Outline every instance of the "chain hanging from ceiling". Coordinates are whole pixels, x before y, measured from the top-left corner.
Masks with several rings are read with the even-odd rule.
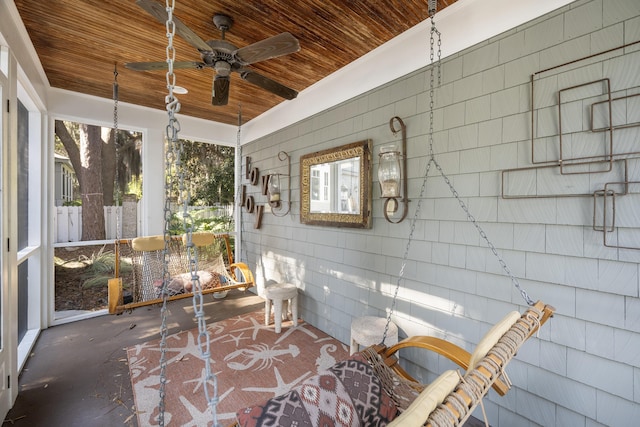
[[[535,303],[521,286],[518,280],[512,273],[507,265],[476,219],[472,214],[435,158],[433,146],[434,142],[434,121],[436,74],[437,72],[437,86],[441,85],[441,35],[435,24],[435,17],[437,6],[436,0],[429,0],[428,6],[431,23],[429,46],[430,44],[429,89],[429,158],[426,168],[415,212],[410,224],[410,231],[396,283],[395,289],[382,338],[381,343],[385,342],[391,320],[391,315],[394,311],[401,282],[403,278],[411,244],[414,234],[417,220],[419,216],[426,191],[427,179],[433,165],[440,174],[465,213],[468,221],[472,223],[488,246],[527,304],[532,307]]]
[[[169,246],[172,236],[170,228],[172,216],[171,201],[171,196],[175,186],[174,175],[178,177],[178,202],[183,205],[182,218],[183,224],[186,234],[186,241],[188,260],[192,281],[194,313],[198,327],[197,343],[200,350],[200,356],[205,365],[204,376],[202,383],[206,400],[212,412],[213,427],[220,427],[217,418],[217,406],[218,402],[217,379],[211,368],[210,340],[205,318],[202,289],[198,274],[198,263],[192,238],[194,229],[193,224],[193,219],[188,211],[190,196],[188,187],[185,183],[184,169],[182,165],[183,144],[179,137],[180,125],[176,115],[180,109],[180,103],[175,94],[174,89],[176,81],[176,76],[173,69],[176,53],[173,43],[176,29],[173,14],[175,7],[175,0],[166,0],[166,10],[167,14],[166,27],[168,41],[166,51],[168,68],[166,75],[168,94],[165,99],[169,119],[166,129],[166,139],[168,147],[165,151],[165,184],[163,274],[161,320],[159,409],[158,422],[159,426],[164,427],[166,386],[167,380],[166,376],[167,360],[166,356],[168,327],[167,322],[167,304],[169,293],[167,288],[170,278],[168,267]]]
[[[117,64],[115,64],[114,67],[113,98],[114,103],[113,116],[112,142],[115,152],[115,165],[114,188],[114,194],[116,210],[116,244],[118,244],[121,236],[120,227],[121,227],[120,220],[121,213],[120,213],[118,208],[121,207],[120,200],[119,173],[119,157],[118,134],[118,112],[119,88],[117,78],[118,77]]]

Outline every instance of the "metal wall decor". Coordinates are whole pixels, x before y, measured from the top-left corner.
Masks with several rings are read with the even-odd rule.
[[[544,100],[545,86],[548,93],[560,80],[556,74],[550,75],[545,74],[571,64],[572,68],[558,71],[566,74],[576,71],[575,64],[640,43],[636,41],[533,73],[531,77],[531,162],[534,166],[503,170],[501,174],[502,182],[501,198],[506,199],[535,198],[593,197],[592,230],[603,233],[603,246],[621,249],[640,249],[639,240],[621,235],[623,229],[640,227],[628,223],[638,217],[629,213],[621,226],[617,218],[621,196],[633,195],[638,198],[639,191],[631,192],[630,188],[638,188],[639,177],[631,176],[637,169],[636,165],[640,162],[640,151],[636,147],[640,132],[630,129],[640,127],[638,94],[631,88],[624,89],[616,88],[618,94],[623,95],[614,97],[612,88],[617,86],[607,77],[557,89],[557,134],[542,133],[538,127],[539,120],[553,120],[551,111],[554,107]],[[542,84],[541,96],[535,89]],[[616,242],[610,236],[617,231]],[[634,133],[618,135],[624,131]],[[515,178],[518,174],[522,175],[519,180]],[[538,107],[535,102],[539,102],[543,105]]]
[[[260,229],[262,222],[262,218],[264,211],[264,205],[257,205],[253,195],[247,195],[246,185],[243,185],[241,191],[241,200],[240,204],[246,208],[247,212],[255,215],[254,226],[255,229]],[[250,184],[255,186],[259,183],[260,175],[259,168],[251,166],[251,158],[247,156],[245,158],[245,178],[249,180]]]

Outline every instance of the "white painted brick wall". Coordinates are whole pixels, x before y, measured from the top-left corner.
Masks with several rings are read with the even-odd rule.
[[[618,161],[610,173],[561,175],[557,166],[505,174],[506,195],[552,197],[502,199],[503,170],[538,166],[559,160],[558,90],[608,77],[615,97],[640,93],[640,44],[535,75],[532,126],[530,81],[532,73],[640,39],[640,3],[636,0],[580,0],[449,58],[442,58],[442,85],[435,90],[434,151],[436,160],[521,285],[534,300],[540,299],[557,307],[556,315],[521,350],[508,369],[515,387],[505,398],[490,394],[485,400],[491,426],[635,426],[640,413],[640,251],[604,246],[603,232],[593,230],[594,212],[597,226],[602,220],[602,196],[594,200],[592,192],[626,176]],[[429,71],[425,68],[241,148],[262,171],[276,166],[274,153],[285,149],[292,157],[292,185],[294,205],[290,216],[279,218],[266,214],[260,231],[253,229],[253,217],[244,213],[242,255],[254,269],[258,283],[286,278],[299,284],[301,317],[344,342],[349,341],[351,319],[365,314],[384,316],[391,305],[414,212],[421,205],[393,317],[403,335],[434,334],[471,351],[484,332],[511,310],[524,310],[522,297],[456,201],[436,167],[432,164],[423,201],[418,198],[429,157]],[[299,224],[299,158],[303,154],[368,138],[373,139],[373,225],[370,231],[309,226]],[[397,114],[407,123],[410,212],[402,224],[389,224],[383,219],[377,176],[378,148],[391,139],[387,121]],[[563,157],[603,154],[605,133],[589,133],[589,102],[602,99],[602,85],[595,84],[563,92]],[[608,244],[640,245],[640,195],[616,197],[616,232],[606,234]],[[442,358],[408,349],[401,357],[410,371],[420,378],[431,379],[452,363]],[[614,131],[614,153],[637,149],[640,127]],[[615,107],[615,123],[640,122],[640,96]],[[627,177],[640,181],[640,160],[630,160]],[[607,110],[597,112],[602,123]],[[554,197],[577,193],[584,197]],[[580,169],[566,166],[568,173]]]

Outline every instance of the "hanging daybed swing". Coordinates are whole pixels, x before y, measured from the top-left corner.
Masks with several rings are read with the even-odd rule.
[[[177,140],[179,128],[175,115],[181,106],[174,95],[175,77],[172,66],[175,53],[171,33],[170,38],[167,53],[168,57],[167,86],[170,92],[166,99],[169,122],[166,130],[169,146],[166,152],[165,165],[167,179],[165,183],[165,233],[161,235],[121,239],[119,221],[116,225],[115,254],[115,277],[108,282],[108,310],[110,314],[118,314],[140,307],[191,297],[196,290],[195,285],[199,284],[201,295],[212,294],[219,298],[225,296],[228,291],[234,289],[245,290],[254,286],[254,275],[244,262],[234,262],[232,238],[228,233],[193,232],[193,219],[187,209],[190,197],[184,183],[184,172],[181,167],[182,143]],[[170,231],[171,223],[171,188],[179,188],[179,198],[184,208],[181,213],[183,228],[188,230],[181,235],[172,235]],[[118,75],[117,67],[114,71],[113,93],[114,107],[113,119],[114,125],[112,135],[118,135]],[[174,31],[179,22],[172,14],[172,7],[167,3],[166,12],[168,33]],[[151,0],[138,0],[139,4],[144,8],[160,15],[164,12]],[[125,259],[131,266],[131,272],[125,281],[120,273]],[[116,167],[116,201],[120,201],[118,171]],[[179,182],[173,184],[170,172],[172,168]],[[116,144],[116,164],[118,164],[118,149]]]

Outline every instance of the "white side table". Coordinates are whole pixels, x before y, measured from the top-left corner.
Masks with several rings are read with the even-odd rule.
[[[271,307],[272,301],[273,303],[275,330],[276,333],[281,333],[281,328],[282,320],[287,318],[288,311],[290,310],[292,315],[293,327],[297,326],[298,315],[297,298],[297,289],[296,285],[289,283],[277,283],[266,287],[264,292],[265,304],[265,326],[268,326],[270,322]],[[288,307],[283,312],[283,305],[284,301],[288,301]]]
[[[372,345],[381,343],[387,322],[386,318],[367,316],[353,319],[351,326],[351,337],[350,354],[353,354],[359,350],[359,344],[367,347]],[[398,342],[398,328],[393,322],[389,322],[389,326],[384,344],[387,346],[392,346]]]

